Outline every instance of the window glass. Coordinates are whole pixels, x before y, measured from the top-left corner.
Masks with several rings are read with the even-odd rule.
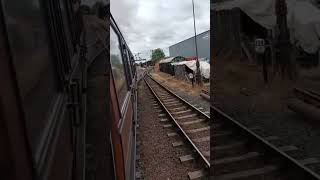
[[[127,86],[126,79],[125,71],[122,57],[120,47],[119,39],[117,35],[114,31],[112,27],[110,27],[110,60],[112,68],[112,71],[118,96],[120,106],[121,104],[121,107],[125,97],[125,96],[128,90]]]
[[[129,57],[131,66],[131,70],[132,76],[133,78],[135,75],[135,69],[134,58],[133,58],[131,53],[129,53]]]
[[[6,1],[2,1],[3,5],[9,42],[12,54],[18,85],[26,119],[26,124],[28,136],[31,143],[32,152],[35,152],[37,148],[45,128],[48,123],[51,108],[54,103],[58,93],[58,83],[54,60],[51,53],[49,45],[48,29],[47,29],[44,9],[40,5],[39,0],[8,0]]]
[[[132,84],[132,75],[133,77],[132,71],[132,67],[130,58],[129,53],[126,49],[126,55],[128,67],[128,72],[130,79],[129,78],[129,83]]]

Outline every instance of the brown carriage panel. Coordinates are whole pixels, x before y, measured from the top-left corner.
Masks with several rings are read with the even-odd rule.
[[[3,173],[7,173],[7,178],[1,174],[1,177],[7,179],[20,179],[31,180],[33,175],[32,166],[32,158],[30,150],[28,141],[26,137],[25,123],[23,117],[22,110],[20,104],[20,100],[18,96],[17,84],[13,67],[10,57],[9,52],[8,44],[4,27],[3,17],[0,10],[0,80],[0,105],[1,137],[0,142],[1,148],[1,165],[7,166],[6,169],[1,169]],[[2,160],[10,160],[10,162],[3,162]]]
[[[56,61],[51,44],[51,39],[48,32],[46,18],[44,14],[46,10],[43,6],[36,6],[28,1],[26,0],[13,0],[9,1],[2,1],[4,11],[3,11],[6,23],[3,27],[7,30],[6,34],[8,41],[8,46],[10,47],[11,57],[10,62],[14,68],[15,78],[18,87],[20,99],[23,109],[24,122],[26,129],[28,139],[34,158],[39,150],[42,136],[49,121],[49,114],[52,107],[61,90],[59,83],[58,73],[56,65]],[[23,11],[21,11],[20,7],[23,7]]]
[[[130,147],[129,148],[132,132],[131,134],[132,129],[133,113],[132,97],[130,95],[129,97],[128,104],[128,108],[127,108],[125,113],[124,116],[121,129],[121,136],[123,151],[123,156],[125,161],[128,160],[128,155],[131,150]]]
[[[124,166],[123,151],[121,141],[121,136],[118,129],[118,122],[120,118],[120,113],[118,106],[118,102],[116,96],[116,92],[112,76],[110,76],[110,99],[111,97],[110,105],[112,121],[112,127],[111,134],[113,149],[113,153],[115,164],[116,179],[123,180],[125,179],[124,174]]]
[[[5,126],[4,121],[0,121],[0,161],[0,169],[1,169],[0,173],[0,177],[4,178],[5,179],[13,179],[12,174],[13,174],[12,169],[12,163],[10,158],[8,155],[10,154],[8,137],[7,130]],[[0,119],[4,118],[3,117],[3,115],[2,111],[3,107],[2,108],[0,103]]]
[[[120,134],[119,133],[114,127],[111,132],[113,148],[113,152],[115,167],[114,166],[115,170],[117,179],[122,180],[124,180],[124,165],[122,153],[122,147],[120,138]]]
[[[71,180],[73,154],[72,149],[71,135],[70,131],[71,129],[71,125],[69,121],[67,114],[63,120],[62,118],[61,126],[58,126],[58,130],[56,131],[57,135],[56,143],[54,143],[52,148],[51,149],[50,159],[47,161],[52,165],[49,167],[48,174],[48,180],[56,180],[60,179],[67,180]]]

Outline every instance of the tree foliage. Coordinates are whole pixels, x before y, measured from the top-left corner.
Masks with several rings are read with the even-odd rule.
[[[165,57],[165,55],[162,49],[158,48],[154,50],[153,49],[151,57],[151,61],[155,62]]]

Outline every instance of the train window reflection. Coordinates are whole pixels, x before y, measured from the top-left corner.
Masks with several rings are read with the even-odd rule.
[[[129,80],[128,82],[131,86],[132,82],[132,78],[131,65],[129,55],[129,53],[127,49],[125,51],[125,56],[128,68],[127,73],[129,77]]]
[[[31,143],[31,148],[34,153],[37,149],[41,138],[45,128],[48,123],[49,110],[54,103],[58,94],[58,83],[54,60],[50,50],[48,33],[45,18],[45,14],[44,9],[40,5],[39,0],[32,0],[31,2],[28,0],[12,0],[8,1],[2,1],[3,5],[9,42],[12,54],[19,89],[25,115],[28,137]]]
[[[113,76],[115,81],[115,84],[118,96],[119,103],[122,107],[122,104],[125,98],[126,92],[127,94],[128,88],[126,82],[126,77],[125,72],[124,65],[120,49],[120,46],[119,39],[116,33],[114,32],[113,28],[110,28],[110,58],[112,69]]]

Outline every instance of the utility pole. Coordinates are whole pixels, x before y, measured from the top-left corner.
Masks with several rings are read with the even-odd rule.
[[[287,9],[286,0],[276,0],[275,8],[276,12],[277,20],[277,26],[278,32],[277,43],[276,45],[279,50],[279,53],[277,57],[277,60],[279,64],[281,69],[281,73],[283,77],[287,75],[288,75],[290,79],[293,79],[293,60],[291,54],[292,48],[290,42],[290,35],[287,24]]]
[[[194,0],[192,0],[193,14],[194,27],[195,41],[196,58],[196,80],[198,84],[198,85],[202,85],[201,74],[200,69],[200,65],[198,57],[197,39],[196,32],[195,16],[194,9]]]
[[[151,59],[152,63],[151,61],[152,65],[154,63],[153,60],[153,56],[152,58],[153,52],[154,50],[152,48],[151,53]]]
[[[267,83],[268,81],[268,80],[267,63],[265,55],[265,40],[260,38],[255,40],[255,49],[257,57],[257,58],[260,62],[262,61],[263,72],[262,75],[263,73],[264,82]]]
[[[136,55],[138,59],[139,57],[139,61],[141,59],[139,55],[142,53],[137,53]]]

